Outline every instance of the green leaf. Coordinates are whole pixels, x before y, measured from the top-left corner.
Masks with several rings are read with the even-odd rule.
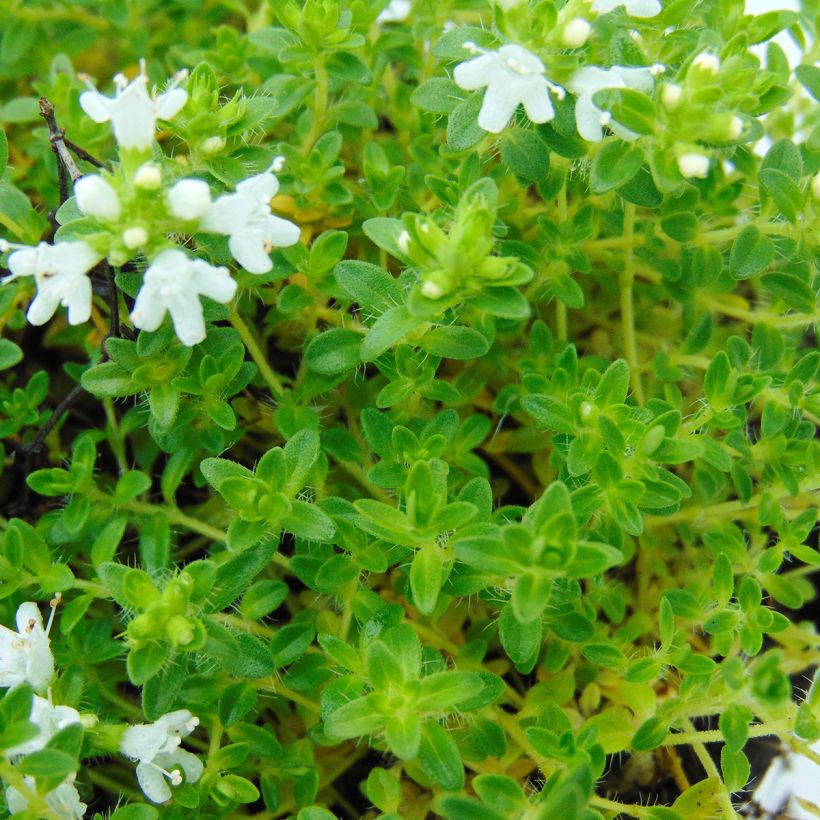
[[[0,339],[0,370],[5,370],[19,363],[23,358],[23,351],[17,344],[7,339]]]
[[[414,89],[410,101],[412,105],[423,110],[439,114],[450,114],[455,107],[465,98],[465,93],[452,80],[442,77],[435,77],[426,81]]]
[[[499,622],[499,635],[503,648],[513,662],[520,665],[534,664],[535,660],[540,649],[543,627],[540,619],[524,624],[517,620],[511,605],[507,603],[501,611]]]
[[[509,169],[520,178],[528,182],[542,182],[548,177],[550,168],[549,151],[548,147],[537,131],[532,129],[510,128],[504,131],[500,141],[500,151],[502,160]]]
[[[0,177],[2,177],[8,162],[8,143],[7,138],[3,129],[0,129]]]
[[[422,735],[418,754],[421,765],[425,773],[438,786],[448,791],[456,791],[463,788],[465,780],[464,769],[458,747],[445,729],[435,722],[428,722],[425,726]]]
[[[803,64],[795,67],[795,73],[799,81],[815,100],[820,100],[820,67],[809,64]]]
[[[600,110],[610,112],[615,120],[628,129],[638,134],[645,135],[654,133],[655,117],[655,107],[651,99],[641,92],[627,88],[599,90],[593,94],[593,102]]]
[[[287,515],[281,519],[281,524],[284,529],[300,537],[315,541],[326,542],[332,541],[336,531],[333,521],[316,505],[294,499],[291,503],[291,508]]]
[[[344,260],[335,266],[334,273],[337,282],[355,302],[364,308],[376,311],[384,311],[401,301],[401,291],[393,276],[376,265],[356,260]],[[369,226],[370,231],[377,234],[381,232],[380,224],[396,222],[401,227],[400,220],[382,220],[374,219],[365,221],[364,227],[366,234]],[[394,232],[391,225],[389,230],[385,232],[384,241],[392,247]]]
[[[403,713],[398,715],[388,718],[385,724],[385,741],[392,752],[402,760],[409,760],[414,758],[418,753],[421,740],[421,722],[419,716],[414,713]]]
[[[459,360],[477,359],[485,355],[489,349],[489,344],[485,336],[470,327],[442,325],[434,328],[421,338],[419,345],[422,349],[438,357]]]
[[[474,92],[455,107],[449,115],[447,127],[447,144],[451,151],[458,152],[464,152],[475,146],[482,140],[486,133],[477,123],[478,116],[483,102],[483,94]]]
[[[168,658],[170,653],[170,646],[166,641],[162,641],[132,648],[127,659],[127,671],[130,681],[136,686],[141,686],[157,674]]]
[[[79,764],[74,756],[60,750],[47,748],[25,755],[18,765],[18,770],[23,774],[39,778],[53,778],[60,781],[78,769]]]
[[[101,398],[113,398],[130,396],[138,392],[140,388],[133,383],[131,374],[119,365],[112,362],[105,362],[98,365],[93,366],[84,372],[81,378],[82,387],[95,396]]]
[[[669,726],[660,718],[656,716],[648,719],[642,724],[633,737],[630,744],[633,749],[637,751],[649,751],[661,745],[667,736],[669,731]]]
[[[803,194],[797,184],[783,171],[771,168],[762,170],[759,174],[761,185],[771,196],[778,208],[790,222],[796,222],[803,205]]]
[[[775,248],[771,240],[760,232],[754,225],[748,225],[742,230],[733,243],[730,255],[729,268],[735,279],[742,280],[751,278],[767,268],[774,259]]]
[[[622,140],[610,140],[605,142],[593,162],[590,174],[590,183],[594,194],[602,194],[629,183],[635,176],[643,164],[644,158],[643,152],[639,147]]]
[[[307,346],[304,353],[304,360],[310,369],[323,375],[336,375],[353,369],[359,364],[362,336],[357,332],[342,328],[334,328],[314,337]]]
[[[400,341],[419,325],[423,320],[411,314],[406,306],[400,305],[388,310],[382,314],[370,328],[361,345],[360,354],[362,362],[369,362],[376,358]]]
[[[410,568],[410,583],[414,602],[422,614],[428,615],[433,612],[444,580],[444,572],[441,551],[437,544],[430,544],[422,547],[415,555]]]

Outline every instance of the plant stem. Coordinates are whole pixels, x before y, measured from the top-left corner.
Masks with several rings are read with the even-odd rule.
[[[325,56],[321,54],[316,56],[313,63],[315,82],[315,88],[313,112],[311,127],[304,144],[304,154],[309,153],[320,135],[323,128],[328,105],[329,91],[329,78],[325,62]]]
[[[624,213],[624,238],[629,240],[625,247],[624,268],[620,277],[620,301],[624,352],[626,360],[629,366],[632,389],[637,403],[641,405],[645,402],[640,373],[640,368],[635,331],[633,297],[633,286],[635,274],[634,246],[635,210],[635,205],[631,203],[626,203]]]
[[[230,316],[230,322],[237,331],[270,390],[273,398],[277,399],[281,396],[285,389],[277,375],[269,365],[265,356],[250,329],[237,311],[232,310]]]

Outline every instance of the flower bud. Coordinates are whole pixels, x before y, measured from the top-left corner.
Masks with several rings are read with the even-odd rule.
[[[737,116],[733,116],[730,120],[728,128],[728,139],[733,140],[737,140],[741,135],[743,131],[743,120]]]
[[[116,191],[105,179],[96,175],[89,175],[81,178],[74,183],[74,191],[78,208],[87,216],[105,220],[115,220],[119,218],[121,211],[121,207]]]
[[[661,101],[665,108],[670,111],[674,110],[679,104],[683,95],[683,90],[680,85],[673,83],[668,83],[663,85],[661,93]]]
[[[134,183],[136,187],[146,190],[156,190],[162,185],[162,177],[160,167],[154,163],[149,162],[143,164],[138,168],[134,177]]]
[[[568,48],[579,48],[585,44],[589,36],[591,29],[589,22],[582,18],[575,18],[565,26],[561,35],[561,44]]]
[[[720,60],[714,55],[706,53],[700,53],[693,61],[692,66],[706,73],[713,75],[717,74],[720,67]]]
[[[211,203],[210,189],[207,183],[201,180],[193,179],[183,179],[178,182],[169,190],[167,195],[169,207],[173,215],[186,221],[192,221],[200,218],[210,209]]]
[[[134,249],[142,247],[148,243],[149,236],[145,228],[138,226],[134,226],[125,230],[122,235],[123,244],[130,249]]]
[[[171,642],[177,646],[187,646],[193,642],[196,633],[195,626],[189,619],[181,615],[175,615],[166,623],[166,633]]]
[[[436,300],[442,298],[445,294],[444,290],[438,283],[428,280],[422,284],[421,291],[422,295],[429,299]]]
[[[690,178],[704,178],[708,175],[709,167],[709,157],[699,152],[688,152],[678,156],[678,167],[683,177]]]
[[[202,153],[209,156],[219,153],[226,145],[225,137],[214,135],[205,139],[201,144],[200,149]]]

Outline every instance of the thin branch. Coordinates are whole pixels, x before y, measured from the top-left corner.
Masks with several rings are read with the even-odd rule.
[[[104,162],[98,159],[76,144],[64,137],[63,136],[63,141],[66,147],[80,159],[87,162],[95,167],[108,170],[109,166]]]
[[[64,139],[66,133],[57,125],[54,105],[43,96],[39,101],[40,114],[45,121],[49,132],[49,139],[52,145],[52,149],[57,157],[60,165],[70,176],[73,183],[83,175],[70,153]],[[62,189],[62,176],[61,178],[61,187]],[[61,198],[63,192],[61,189]]]

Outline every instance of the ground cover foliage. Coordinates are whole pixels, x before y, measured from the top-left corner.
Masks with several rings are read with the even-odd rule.
[[[0,687],[0,770],[8,811],[28,817],[216,817],[675,818],[735,817],[763,769],[753,767],[763,737],[816,759],[820,690],[810,688],[820,640],[808,613],[815,596],[818,447],[817,253],[820,222],[820,135],[817,6],[752,15],[736,0],[568,0],[394,0],[40,2],[6,4],[0,41],[0,233],[5,284],[0,290]],[[793,65],[773,38],[783,31],[801,48]]]

